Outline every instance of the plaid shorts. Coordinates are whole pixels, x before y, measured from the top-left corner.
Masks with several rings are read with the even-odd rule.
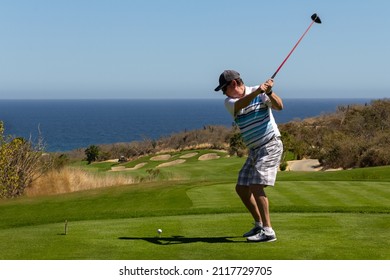
[[[240,171],[238,176],[238,180],[237,184],[244,186],[257,185],[274,186],[278,169],[283,151],[283,146],[282,142],[279,137],[274,137],[271,141],[267,143],[262,146],[255,149],[250,149],[248,157],[245,163]]]

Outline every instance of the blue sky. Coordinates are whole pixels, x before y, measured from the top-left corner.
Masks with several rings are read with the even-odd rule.
[[[270,77],[309,25],[311,16],[315,11],[321,18],[324,24],[314,25],[279,73],[275,80],[275,91],[283,97],[379,98],[390,97],[390,80],[388,67],[390,63],[390,38],[388,34],[390,25],[390,1],[382,0],[361,1],[311,0],[277,1],[243,0],[239,1],[223,0],[198,0],[194,1],[164,0],[89,0],[22,0],[0,1],[0,99],[149,98],[222,98],[220,94],[214,93],[219,74],[225,69],[234,69],[240,72],[245,83],[249,85],[258,84]]]

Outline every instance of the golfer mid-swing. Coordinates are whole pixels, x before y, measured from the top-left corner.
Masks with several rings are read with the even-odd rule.
[[[233,70],[226,70],[219,76],[219,84],[215,91],[222,90],[223,94],[227,96],[225,103],[226,108],[230,112],[239,128],[244,142],[249,150],[248,158],[239,173],[236,187],[236,191],[242,201],[253,217],[255,222],[254,227],[248,232],[243,235],[248,241],[257,242],[267,242],[276,240],[276,236],[271,224],[269,212],[269,202],[264,190],[268,186],[274,186],[277,172],[283,150],[283,145],[280,139],[280,133],[273,116],[271,109],[279,110],[283,110],[283,104],[281,98],[271,89],[274,83],[271,78],[259,86],[251,87],[246,86],[240,77],[239,73]]]

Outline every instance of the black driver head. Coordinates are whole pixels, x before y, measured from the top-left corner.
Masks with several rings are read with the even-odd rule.
[[[317,23],[321,24],[321,20],[320,19],[315,12],[311,17],[312,20]]]

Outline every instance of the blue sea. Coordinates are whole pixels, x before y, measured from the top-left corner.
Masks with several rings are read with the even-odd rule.
[[[5,134],[28,139],[37,140],[40,131],[46,145],[46,150],[50,152],[63,152],[94,145],[136,141],[147,139],[157,139],[161,137],[188,130],[200,129],[208,125],[221,125],[230,127],[233,121],[231,116],[227,113],[223,103],[223,99],[208,99],[206,100],[0,100],[0,119],[5,125]],[[284,111],[273,111],[277,123],[285,123],[295,119],[301,119],[328,113],[335,112],[339,105],[358,104],[370,103],[370,99],[284,99]]]

